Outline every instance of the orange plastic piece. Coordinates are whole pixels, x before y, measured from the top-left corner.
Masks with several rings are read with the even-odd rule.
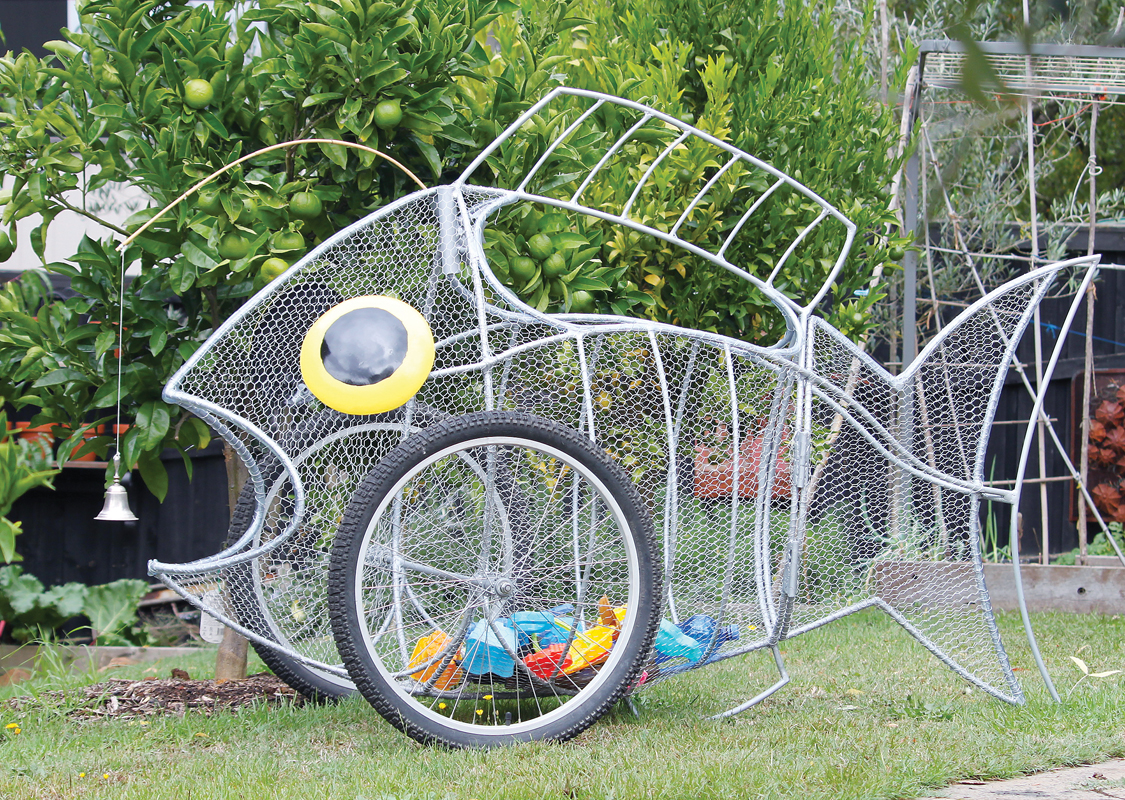
[[[618,621],[616,616],[607,596],[603,595],[599,600],[597,606],[600,621],[602,625],[612,627],[618,627]]]
[[[448,638],[444,632],[438,630],[419,639],[413,650],[408,668],[433,661],[444,648]],[[463,656],[463,650],[459,648],[453,660],[449,662],[439,677],[433,682],[433,687],[439,690],[446,690],[458,686],[463,679],[464,673],[458,662]],[[445,659],[443,657],[422,670],[411,675],[414,680],[425,683],[429,681]]]

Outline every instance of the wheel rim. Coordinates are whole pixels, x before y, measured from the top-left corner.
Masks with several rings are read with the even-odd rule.
[[[620,682],[622,664],[643,627],[634,624],[640,603],[638,554],[623,507],[588,466],[558,448],[521,436],[484,436],[444,447],[410,468],[381,499],[363,532],[353,582],[353,613],[360,624],[362,646],[400,707],[409,706],[442,727],[478,736],[516,736],[533,732],[569,713],[578,698],[595,696],[612,678]],[[567,675],[549,663],[535,678],[522,659],[534,651],[533,626],[510,618],[511,613],[545,611],[570,602],[574,613],[559,612],[556,634],[542,636],[569,654],[584,646],[590,660],[574,659]],[[598,601],[604,596],[624,611],[625,623],[603,662],[605,648],[591,643],[599,620]],[[434,650],[418,654],[419,641],[436,630],[446,637]],[[433,511],[451,504],[463,506],[455,526]],[[514,510],[523,501],[525,516]],[[511,644],[501,628],[514,634]]]

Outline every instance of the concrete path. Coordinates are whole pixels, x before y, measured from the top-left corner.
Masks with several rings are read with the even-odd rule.
[[[980,782],[961,782],[919,800],[1046,800],[1125,800],[1125,759],[1117,759],[1109,762],[1083,767],[1059,769],[1035,775],[1008,780]]]

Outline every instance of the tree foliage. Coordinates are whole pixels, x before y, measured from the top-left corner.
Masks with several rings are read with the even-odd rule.
[[[343,226],[415,188],[403,173],[375,155],[329,144],[280,149],[225,173],[219,184],[161,218],[121,256],[115,245],[206,175],[263,146],[303,137],[341,138],[379,149],[434,183],[448,179],[543,92],[563,83],[621,94],[699,123],[802,180],[858,222],[862,236],[833,294],[832,320],[851,335],[861,336],[880,291],[862,294],[874,266],[888,262],[898,240],[883,237],[889,216],[886,188],[898,163],[889,153],[896,125],[891,111],[874,102],[857,45],[837,39],[832,4],[702,0],[525,0],[523,15],[510,0],[353,0],[229,2],[195,5],[179,0],[90,0],[81,6],[81,28],[46,46],[54,54],[40,61],[27,52],[0,58],[0,172],[13,186],[0,220],[12,237],[17,219],[37,218],[30,244],[42,260],[52,226],[64,211],[93,218],[109,230],[105,240],[85,239],[73,256],[44,266],[69,278],[77,297],[45,304],[15,302],[0,310],[0,389],[14,406],[37,408],[34,424],[53,424],[67,439],[59,453],[106,452],[111,438],[87,435],[109,421],[118,399],[132,425],[122,440],[122,457],[159,497],[168,487],[160,452],[203,446],[210,435],[201,422],[160,400],[165,381],[216,327],[275,273],[278,256],[289,263]],[[568,251],[575,264],[592,257],[603,269],[582,290],[597,307],[756,339],[773,335],[779,322],[742,281],[704,268],[688,270],[669,252],[640,250],[593,229]],[[99,189],[123,185],[144,189],[147,207],[116,226],[90,200]],[[819,286],[826,269],[823,255],[809,253],[783,275],[784,290],[798,299]],[[769,269],[750,247],[739,262]],[[121,267],[134,275],[119,306]],[[703,176],[711,166],[688,161],[682,167]],[[118,333],[124,366],[118,391]],[[559,307],[569,308],[578,295],[568,292]]]
[[[282,149],[227,172],[219,185],[163,217],[122,256],[113,247],[204,176],[263,146],[303,137],[345,139],[379,149],[436,182],[522,110],[533,87],[516,87],[489,74],[499,58],[483,44],[490,24],[516,9],[508,0],[411,0],[398,4],[357,0],[261,2],[249,9],[225,0],[197,6],[175,0],[90,0],[81,7],[81,29],[46,45],[53,55],[41,61],[27,52],[0,59],[0,94],[7,108],[0,115],[0,171],[13,185],[0,221],[15,237],[14,222],[29,216],[39,219],[30,243],[41,259],[52,224],[64,210],[95,219],[114,234],[103,241],[86,239],[72,258],[45,265],[49,271],[69,277],[78,297],[37,307],[10,308],[0,313],[0,363],[10,403],[38,408],[34,424],[53,424],[70,439],[60,447],[63,460],[94,426],[106,423],[119,396],[134,423],[121,443],[126,466],[138,465],[149,488],[162,497],[168,482],[158,454],[169,446],[184,451],[207,443],[206,426],[160,400],[162,385],[211,331],[265,282],[261,265],[272,256],[293,260],[338,229],[416,187],[398,170],[374,155],[330,144]],[[151,202],[122,226],[114,225],[85,201],[100,187],[126,185],[142,187]],[[124,318],[123,364],[120,395],[116,379],[118,316]],[[527,48],[498,70],[501,75],[539,57]],[[136,273],[119,308],[119,276],[124,263]],[[105,452],[109,437],[88,438],[81,451]],[[560,4],[555,23],[568,26],[566,4]]]

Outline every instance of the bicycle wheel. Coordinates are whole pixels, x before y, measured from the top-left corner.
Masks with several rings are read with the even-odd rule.
[[[228,568],[223,575],[240,623],[274,645],[252,641],[252,646],[269,669],[296,691],[316,702],[332,702],[355,692],[351,680],[287,655],[280,648],[290,649],[323,664],[339,665],[327,613],[327,568],[329,551],[338,511],[326,513],[322,507],[319,514],[312,509],[289,542],[263,557]],[[359,417],[328,410],[304,423],[286,438],[285,448],[295,454],[295,461],[311,470],[305,478],[318,488],[319,503],[343,508],[363,473],[351,480],[339,469],[330,470],[331,485],[321,486],[313,462],[322,461],[331,466],[346,460],[342,452],[351,442],[363,437],[366,448],[379,452],[391,449],[403,435],[402,412],[397,410],[383,414]],[[276,535],[288,525],[291,503],[289,478],[276,461],[266,469],[266,525],[252,544],[256,547]],[[247,531],[257,507],[253,485],[247,484],[240,493],[228,533],[227,547],[233,545]],[[416,408],[413,423],[420,428],[431,423],[441,416],[430,408]]]
[[[385,457],[361,485],[345,513],[331,554],[328,607],[339,652],[357,688],[384,718],[416,740],[458,748],[487,747],[534,740],[568,740],[589,726],[634,684],[651,647],[659,617],[660,584],[651,521],[633,484],[608,455],[575,430],[521,412],[481,412],[447,420],[410,437]]]

